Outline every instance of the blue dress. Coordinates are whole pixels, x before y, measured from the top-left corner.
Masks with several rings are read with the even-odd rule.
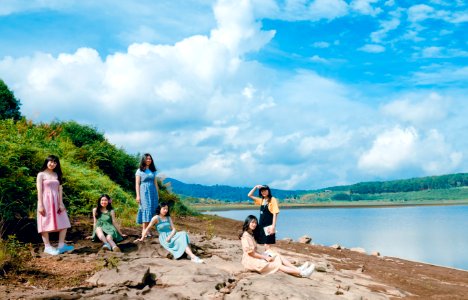
[[[144,222],[150,222],[156,211],[158,204],[158,195],[156,187],[154,183],[156,172],[153,172],[148,169],[147,168],[144,172],[139,169],[135,172],[135,176],[140,176],[140,203],[137,215],[137,223],[141,224]]]
[[[158,221],[156,225],[156,230],[158,231],[160,244],[173,255],[175,259],[180,258],[184,254],[185,250],[190,243],[188,235],[185,231],[181,231],[177,232],[171,239],[169,243],[166,242],[167,237],[169,236],[172,231],[170,221],[170,217],[166,217],[163,221],[159,215],[157,215]]]

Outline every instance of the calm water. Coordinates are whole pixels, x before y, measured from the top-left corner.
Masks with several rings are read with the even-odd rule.
[[[277,239],[288,237],[296,239],[303,235],[308,235],[313,238],[313,243],[329,246],[334,244],[338,244],[347,248],[356,247],[362,247],[369,253],[373,251],[378,251],[385,256],[393,256],[411,260],[468,270],[468,206],[429,206],[386,208],[318,208],[282,209],[278,219],[277,232]],[[258,217],[258,209],[207,212],[220,216],[243,221],[247,215],[252,214]]]

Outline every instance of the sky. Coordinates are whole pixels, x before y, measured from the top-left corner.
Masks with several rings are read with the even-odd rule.
[[[161,176],[176,178],[184,182],[211,185],[252,186],[265,183],[276,189],[313,189],[360,182],[400,179],[463,172],[468,172],[468,5],[464,0],[403,1],[391,0],[186,0],[182,1],[122,0],[0,0],[0,76],[21,102],[21,113],[35,123],[73,120],[97,128],[110,142],[132,154],[152,153]]]

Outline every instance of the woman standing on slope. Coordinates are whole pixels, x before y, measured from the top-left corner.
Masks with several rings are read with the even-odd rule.
[[[53,155],[49,155],[45,160],[36,180],[38,198],[37,211],[37,223],[38,231],[41,235],[45,246],[44,253],[52,255],[57,255],[68,251],[72,251],[75,247],[65,244],[65,240],[67,229],[71,227],[63,201],[62,182],[63,184],[62,172],[59,158]],[[59,237],[58,248],[53,247],[50,243],[49,236],[49,232],[59,232]]]
[[[266,254],[261,254],[257,252],[257,246],[253,237],[253,233],[257,227],[257,218],[250,214],[245,220],[240,237],[243,251],[242,262],[243,266],[248,270],[257,272],[261,274],[271,274],[276,272],[279,270],[288,274],[304,277],[309,277],[315,269],[315,264],[308,265],[308,261],[299,267],[295,266],[284,257],[278,254],[273,257]]]
[[[270,251],[270,245],[275,244],[276,240],[275,234],[276,230],[277,217],[279,212],[278,202],[276,198],[272,196],[270,188],[266,185],[256,185],[247,195],[253,200],[256,205],[260,205],[260,220],[257,228],[254,233],[254,236],[258,244],[265,245],[266,251]],[[259,191],[259,197],[252,196],[257,188]]]
[[[137,170],[135,175],[136,179],[136,200],[139,206],[137,217],[137,223],[142,225],[142,232],[144,232],[155,213],[158,205],[158,186],[156,174],[157,169],[156,168],[152,157],[148,152],[141,157],[139,169]],[[148,231],[148,236],[151,236],[149,229]]]

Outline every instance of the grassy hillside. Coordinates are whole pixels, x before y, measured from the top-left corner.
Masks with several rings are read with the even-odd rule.
[[[64,176],[63,190],[64,194],[64,201],[70,215],[89,215],[100,194],[105,193],[109,194],[114,200],[113,204],[119,217],[125,226],[134,225],[137,207],[134,197],[134,175],[139,163],[139,155],[131,155],[109,143],[102,133],[91,127],[72,122],[57,122],[49,124],[35,124],[24,119],[16,122],[10,119],[0,121],[0,199],[0,223],[24,217],[35,217],[37,201],[36,176],[46,157],[50,154],[57,155],[60,159]],[[161,196],[162,200],[176,203],[176,209],[184,213],[188,212],[176,195],[169,193],[164,185],[160,183]]]

